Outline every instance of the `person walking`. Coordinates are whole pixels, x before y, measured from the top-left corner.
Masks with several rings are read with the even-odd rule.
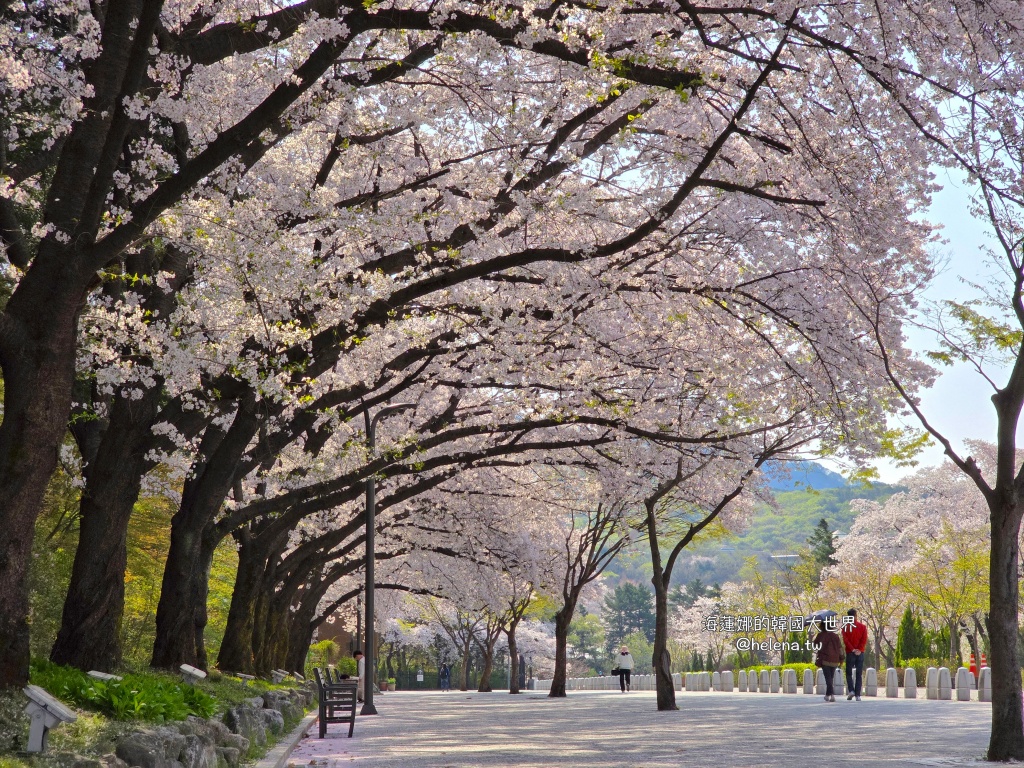
[[[864,623],[857,621],[857,611],[851,607],[846,614],[853,620],[845,620],[841,633],[846,655],[846,666],[847,700],[855,699],[861,701],[862,680],[864,665],[864,654],[867,646],[868,634],[867,628]]]
[[[634,661],[627,646],[623,645],[617,657],[617,663],[620,686],[620,690],[624,693],[630,690],[631,676],[631,672],[634,666]]]
[[[815,664],[822,669],[826,684],[826,692],[824,698],[826,702],[835,702],[834,683],[836,670],[842,662],[843,654],[843,645],[839,635],[831,629],[826,621],[822,626],[814,641],[819,645]]]
[[[439,677],[440,687],[442,691],[450,691],[451,670],[447,663],[443,663],[439,669]]]
[[[353,656],[357,663],[357,701],[364,701],[365,679],[365,658],[363,652],[358,649],[354,651]]]

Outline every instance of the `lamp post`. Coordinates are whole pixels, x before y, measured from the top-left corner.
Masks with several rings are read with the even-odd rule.
[[[375,653],[374,611],[375,563],[375,477],[371,473],[366,482],[365,580],[365,615],[364,626],[365,634],[364,649],[366,678],[363,682],[364,694],[364,703],[360,715],[374,715],[378,714],[373,702],[373,681],[376,668]],[[416,407],[414,403],[398,403],[383,407],[371,418],[368,411],[364,412],[369,459],[372,463],[375,453],[375,430],[378,422],[385,416],[400,410]]]

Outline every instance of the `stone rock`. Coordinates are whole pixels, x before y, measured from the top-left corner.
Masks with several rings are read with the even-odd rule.
[[[240,760],[240,753],[238,749],[233,747],[217,747],[216,752],[218,760],[217,764],[219,768],[239,768]]]
[[[241,754],[245,754],[249,750],[250,740],[241,735],[229,732],[224,737],[219,744],[224,747],[237,749]]]
[[[283,691],[269,691],[263,694],[263,708],[272,709],[283,713],[283,706],[290,701]]]
[[[190,735],[185,737],[186,743],[180,754],[180,760],[186,768],[217,768],[217,753],[212,741],[198,735]]]
[[[161,728],[152,730],[140,731],[131,734],[119,743],[116,749],[116,756],[129,765],[141,768],[174,768],[179,764],[178,759],[186,743],[186,737],[171,728]]]
[[[224,717],[224,723],[232,732],[243,736],[252,744],[262,746],[266,745],[266,728],[264,719],[260,716],[260,712],[273,710],[256,710],[250,707],[240,706],[229,708]]]
[[[244,705],[256,709],[263,709],[265,704],[264,697],[251,697],[253,698],[248,698],[243,701]]]
[[[287,722],[296,722],[302,719],[304,713],[302,708],[297,704],[290,702],[285,702],[282,707],[282,714]]]
[[[267,731],[275,735],[282,735],[284,732],[284,719],[283,714],[273,709],[264,709],[259,711],[259,715],[262,716]]]

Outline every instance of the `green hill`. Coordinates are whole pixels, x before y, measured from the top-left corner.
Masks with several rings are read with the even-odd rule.
[[[745,530],[732,536],[703,543],[699,539],[680,557],[673,574],[673,584],[685,584],[698,578],[705,584],[722,583],[736,579],[745,561],[752,556],[758,557],[764,567],[770,567],[771,563],[797,554],[821,518],[826,519],[833,530],[842,535],[848,532],[855,516],[849,503],[854,499],[884,500],[901,489],[897,486],[876,483],[869,486],[860,484],[816,490],[812,488],[775,492],[779,510],[762,507]],[[609,570],[608,581],[611,588],[623,579],[647,584],[651,576],[650,556],[645,544],[640,542],[635,549],[618,557]]]

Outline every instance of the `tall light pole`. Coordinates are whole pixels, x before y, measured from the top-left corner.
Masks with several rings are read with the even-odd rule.
[[[371,473],[366,480],[366,492],[365,575],[365,621],[364,662],[365,678],[363,682],[364,694],[364,703],[360,715],[374,715],[378,714],[373,702],[373,694],[374,674],[376,670],[374,617],[375,557],[375,477]],[[371,418],[368,410],[364,412],[369,459],[372,463],[375,454],[375,428],[382,417],[401,410],[415,407],[414,403],[398,403],[383,407]]]

